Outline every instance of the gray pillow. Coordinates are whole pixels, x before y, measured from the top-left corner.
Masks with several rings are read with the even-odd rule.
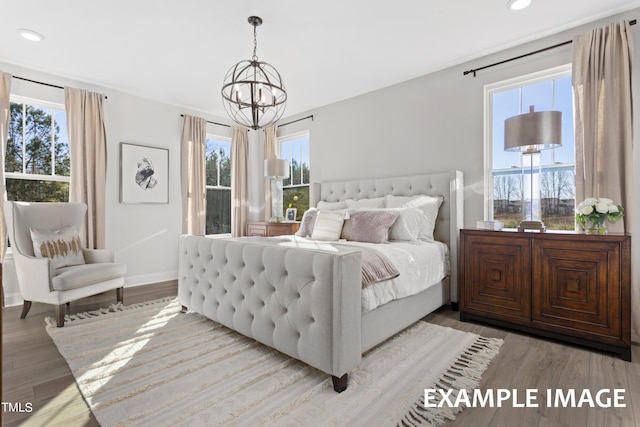
[[[309,237],[312,235],[314,226],[317,216],[318,210],[315,208],[311,208],[304,212],[301,222],[301,224],[298,230],[295,234],[301,237]]]
[[[345,220],[342,231],[341,238],[353,241],[373,243],[385,243],[389,241],[389,230],[395,222],[398,217],[398,212],[386,210],[371,211],[367,210],[349,211],[349,218]]]

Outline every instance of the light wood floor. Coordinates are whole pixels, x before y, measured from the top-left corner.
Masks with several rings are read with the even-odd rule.
[[[504,345],[484,375],[480,385],[481,389],[517,389],[521,397],[527,389],[538,389],[540,408],[513,408],[511,404],[501,408],[468,408],[445,426],[510,426],[595,426],[640,426],[640,347],[634,346],[632,363],[622,361],[615,356],[564,344],[473,322],[459,322],[459,315],[448,308],[442,308],[424,319],[429,322],[486,336],[504,338]],[[43,319],[54,314],[50,306],[35,303],[26,319],[19,320],[21,307],[3,308],[2,330],[3,350],[3,375],[2,402],[31,402],[34,411],[28,413],[2,412],[2,426],[94,426],[98,425],[81,397],[68,367],[46,332]],[[542,394],[548,389],[577,390],[590,389],[593,393],[606,388],[625,389],[626,408],[595,409],[587,408],[547,408]],[[125,289],[125,304],[131,304],[177,294],[177,285],[173,282]],[[100,295],[71,304],[71,312],[85,311],[107,306],[115,301],[115,292]]]

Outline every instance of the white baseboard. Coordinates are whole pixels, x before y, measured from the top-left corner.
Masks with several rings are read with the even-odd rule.
[[[6,294],[4,295],[4,299],[5,307],[18,306],[22,305],[24,301],[19,293],[9,293],[11,294]]]
[[[152,284],[169,281],[178,280],[178,274],[177,269],[176,271],[172,271],[149,274],[138,275],[134,276],[125,276],[125,288],[134,287]]]
[[[166,272],[133,276],[125,277],[125,288],[128,288],[153,284],[170,281],[177,280],[178,276],[177,271],[169,271],[171,272]],[[22,305],[24,301],[19,292],[15,293],[6,293],[4,296],[5,307],[18,306]]]

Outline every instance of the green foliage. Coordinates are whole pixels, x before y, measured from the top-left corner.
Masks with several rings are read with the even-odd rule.
[[[207,189],[207,196],[206,223],[206,234],[220,234],[231,233],[231,191],[228,189]]]
[[[67,141],[59,141],[60,125],[54,122],[51,112],[34,106],[11,102],[10,107],[10,115],[7,146],[5,157],[5,171],[28,174],[70,176],[70,155]],[[68,201],[69,183],[56,181],[16,179],[7,178],[7,200],[33,201]],[[55,160],[52,164],[52,143]]]
[[[297,208],[296,216],[296,220],[300,221],[305,211],[309,209],[309,186],[301,186],[299,187],[295,187],[285,188],[283,191],[283,205],[285,212],[287,208]]]

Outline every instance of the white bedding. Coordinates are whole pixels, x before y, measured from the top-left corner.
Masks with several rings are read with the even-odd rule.
[[[440,242],[393,242],[385,244],[378,244],[355,242],[339,242],[355,246],[366,246],[377,250],[386,255],[400,272],[399,276],[394,279],[369,285],[362,292],[362,312],[364,313],[393,300],[416,294],[438,283],[449,274],[449,259],[447,246]]]
[[[365,246],[379,251],[386,256],[400,272],[399,276],[394,279],[369,285],[362,292],[362,313],[372,310],[379,306],[394,300],[416,294],[438,283],[449,274],[449,257],[447,244],[439,242],[394,242],[379,244],[358,242],[341,240],[337,242],[316,241],[293,235],[291,236],[277,236],[280,245],[330,251],[335,250],[335,244],[347,246]]]

